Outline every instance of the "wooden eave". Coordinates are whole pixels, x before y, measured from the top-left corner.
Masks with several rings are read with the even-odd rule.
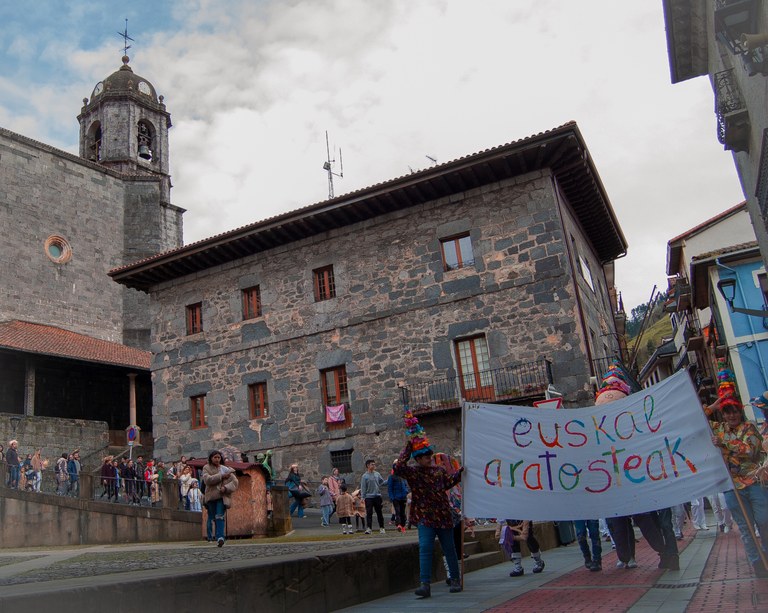
[[[362,221],[545,168],[551,169],[603,264],[626,254],[627,243],[577,125],[571,122],[560,127],[528,138],[471,155],[258,222],[110,271],[109,275],[117,282],[146,292],[154,285],[265,251],[280,245],[305,239]]]

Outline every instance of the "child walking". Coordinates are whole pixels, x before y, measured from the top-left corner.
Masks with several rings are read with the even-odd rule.
[[[534,561],[533,573],[540,573],[544,570],[545,564],[541,557],[539,544],[533,533],[532,522],[528,521],[506,519],[497,527],[496,534],[502,547],[513,564],[513,569],[510,573],[509,577],[518,577],[524,575],[524,570],[522,566],[522,557],[520,543],[525,540]]]
[[[359,488],[352,493],[354,501],[355,532],[362,532],[366,525],[366,509],[365,504],[361,497]]]
[[[340,484],[340,493],[336,498],[336,512],[339,518],[339,521],[342,526],[342,534],[354,534],[353,526],[351,524],[351,518],[354,513],[354,507],[355,501],[351,494],[348,493],[346,484]]]
[[[189,506],[189,510],[195,512],[202,512],[202,497],[199,488],[199,483],[197,479],[194,478],[190,480],[190,486],[187,495]]]
[[[333,510],[333,502],[328,485],[328,477],[324,476],[321,481],[321,484],[318,486],[317,493],[320,499],[320,503],[322,514],[321,527],[328,527],[329,525],[330,516]]]

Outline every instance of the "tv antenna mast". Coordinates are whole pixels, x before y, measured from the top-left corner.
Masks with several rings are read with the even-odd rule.
[[[328,180],[328,196],[331,200],[334,196],[334,191],[333,176],[343,178],[343,162],[341,149],[339,147],[339,165],[340,169],[338,173],[334,172],[334,165],[336,162],[334,152],[334,158],[331,158],[329,143],[328,131],[326,130],[325,135],[326,139],[327,159],[322,168],[327,172]]]

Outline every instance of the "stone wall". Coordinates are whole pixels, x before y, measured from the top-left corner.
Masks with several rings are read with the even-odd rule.
[[[203,455],[210,447],[228,444],[243,450],[275,449],[273,465],[281,473],[293,461],[302,462],[305,475],[314,479],[330,470],[330,451],[353,450],[353,471],[360,472],[366,456],[391,461],[403,445],[402,406],[397,383],[456,376],[455,340],[484,334],[493,369],[548,358],[553,360],[556,386],[571,404],[591,399],[585,328],[580,321],[580,309],[597,310],[609,321],[608,294],[580,306],[574,291],[574,278],[563,228],[583,245],[586,239],[565,205],[559,206],[550,174],[538,172],[380,217],[168,283],[152,293],[157,316],[153,325],[154,434],[157,452],[162,456]],[[320,384],[320,370],[344,365],[348,377],[352,426],[345,430],[326,430]],[[440,240],[469,231],[475,262],[459,270],[443,271]],[[333,264],[337,298],[315,303],[313,296],[313,269]],[[455,412],[428,431],[440,449],[456,449],[460,416]],[[269,399],[269,417],[251,421],[247,403],[247,385],[265,381]],[[240,289],[255,285],[261,287],[263,317],[242,322]],[[204,331],[189,337],[185,329],[185,305],[202,302]],[[207,428],[190,428],[190,397],[205,394]]]
[[[84,463],[89,456],[99,456],[109,445],[108,427],[106,422],[85,420],[13,415],[6,413],[0,413],[0,443],[7,449],[9,440],[16,439],[19,445],[19,452],[22,459],[29,453],[33,453],[35,449],[40,448],[42,457],[50,460],[49,470],[53,470],[56,459],[63,453],[68,453],[78,447]],[[93,467],[99,466],[101,458],[92,461]]]
[[[123,188],[120,180],[93,165],[0,129],[0,206],[3,222],[0,226],[0,265],[3,269],[3,282],[0,286],[0,320],[19,319],[63,327],[70,330],[111,341],[121,342],[122,288],[111,281],[106,271],[122,264]],[[61,235],[71,245],[72,259],[64,264],[56,264],[45,255],[44,244],[49,235]]]

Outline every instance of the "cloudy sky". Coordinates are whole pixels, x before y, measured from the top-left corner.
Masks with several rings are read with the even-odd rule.
[[[0,126],[75,153],[78,139],[77,113],[94,84],[121,66],[123,21],[134,41],[128,53],[134,72],[152,81],[171,113],[172,202],[185,208],[185,242],[190,242],[327,198],[325,131],[329,132],[332,146],[343,150],[344,178],[335,181],[337,195],[432,165],[429,156],[442,162],[525,137],[575,119],[583,133],[629,243],[629,254],[617,263],[617,283],[628,309],[647,300],[655,283],[665,289],[666,241],[743,199],[731,157],[716,140],[712,90],[706,77],[673,86],[670,82],[661,0],[622,3],[614,0],[248,0],[133,0],[129,3],[41,0],[0,5]]]

